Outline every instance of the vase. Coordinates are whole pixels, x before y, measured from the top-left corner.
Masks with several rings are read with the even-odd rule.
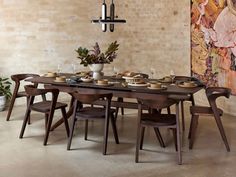
[[[1,96],[0,94],[0,111],[3,111],[5,109],[6,103],[6,96]]]
[[[102,72],[101,71],[103,70],[104,64],[93,64],[89,65],[90,70],[93,72],[93,78],[94,80],[98,80],[102,78]]]

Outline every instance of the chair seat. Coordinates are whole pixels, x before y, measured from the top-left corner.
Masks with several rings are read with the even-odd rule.
[[[20,91],[22,92],[18,92],[16,97],[26,97],[27,95],[25,91]]]
[[[51,105],[51,101],[44,101],[42,102],[34,103],[31,107],[31,109],[36,111],[45,113],[50,111]],[[55,109],[59,109],[67,106],[67,104],[58,102],[57,101]]]
[[[211,107],[199,106],[191,106],[190,109],[191,114],[197,115],[200,114],[213,115],[213,112]],[[218,108],[217,109],[217,110],[219,113],[221,117],[223,114],[223,110],[222,110]]]
[[[154,126],[156,125],[157,126],[164,126],[175,125],[176,123],[176,116],[173,114],[152,114],[144,113],[143,115],[142,113],[141,124],[142,124]]]
[[[85,107],[81,109],[77,112],[76,116],[79,118],[85,119],[89,118],[100,119],[106,118],[105,117],[106,112],[105,114],[106,109],[105,108],[91,107]],[[116,110],[114,109],[110,109],[110,113],[114,113]]]

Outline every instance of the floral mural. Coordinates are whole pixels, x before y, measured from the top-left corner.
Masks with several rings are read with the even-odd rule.
[[[236,0],[191,0],[191,51],[192,75],[202,80],[208,86],[219,86],[228,87],[232,89],[232,93],[236,95]]]

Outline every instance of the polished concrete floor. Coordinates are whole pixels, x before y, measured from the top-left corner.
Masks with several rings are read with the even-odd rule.
[[[6,111],[0,113],[0,177],[50,177],[54,176],[59,177],[134,177],[191,177],[232,177],[236,176],[236,170],[235,166],[236,158],[236,117],[225,115],[223,117],[223,121],[226,132],[231,148],[231,152],[227,152],[222,141],[213,119],[209,117],[203,117],[200,119],[194,149],[189,151],[187,136],[189,124],[189,114],[186,110],[186,125],[187,129],[183,134],[183,165],[177,165],[177,155],[174,148],[172,133],[166,129],[161,130],[167,146],[166,148],[161,148],[155,137],[154,133],[152,129],[148,129],[145,135],[144,149],[140,153],[140,163],[134,163],[137,112],[134,110],[125,110],[125,116],[119,116],[117,124],[120,141],[119,145],[115,145],[111,130],[110,132],[108,148],[108,155],[102,155],[102,136],[103,126],[102,122],[90,122],[89,127],[89,141],[83,140],[83,122],[78,122],[74,138],[73,139],[71,152],[66,150],[67,141],[65,131],[63,125],[51,133],[47,146],[43,146],[44,128],[44,124],[43,115],[36,113],[32,113],[32,124],[27,126],[23,140],[18,138],[22,123],[22,118],[25,110],[25,106],[16,106],[12,114],[11,121],[5,122]],[[59,117],[60,113],[56,113],[55,119]],[[188,105],[185,109],[188,110]]]

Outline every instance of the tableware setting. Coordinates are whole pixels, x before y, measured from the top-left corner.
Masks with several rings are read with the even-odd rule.
[[[140,87],[145,87],[149,86],[149,83],[144,83],[146,82],[142,83],[128,83],[129,86]]]
[[[99,79],[101,80],[97,80],[95,84],[101,86],[113,86],[114,84],[110,82],[106,79]]]
[[[198,86],[198,84],[197,84],[193,81],[188,81],[184,82],[178,84],[179,87],[188,88],[193,88]]]
[[[91,77],[87,75],[88,76],[82,77],[79,79],[83,82],[84,82],[88,83],[93,81],[94,79]]]
[[[52,78],[57,76],[57,73],[55,72],[49,72],[51,71],[48,72],[42,76]]]
[[[148,89],[157,90],[162,90],[167,89],[167,86],[162,84],[163,83],[155,82],[150,82],[148,88],[147,86]]]
[[[55,78],[54,82],[66,82],[66,76],[59,76]]]

